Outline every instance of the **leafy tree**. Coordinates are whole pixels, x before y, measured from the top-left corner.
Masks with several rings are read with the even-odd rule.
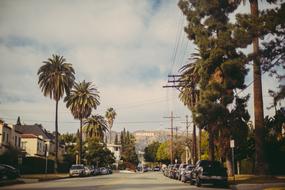
[[[99,115],[93,115],[85,120],[84,121],[84,130],[86,134],[86,137],[90,138],[95,137],[99,139],[100,139],[101,142],[103,142],[104,134],[108,129],[106,121],[103,116]]]
[[[277,110],[275,115],[272,117],[267,116],[265,119],[265,132],[266,136],[265,149],[270,170],[270,173],[274,175],[280,175],[285,173],[285,168],[281,167],[280,163],[282,163],[285,158],[285,136],[284,132],[285,128],[285,109],[283,108],[284,109]]]
[[[130,163],[136,166],[139,162],[138,157],[136,153],[135,146],[135,137],[128,131],[125,130],[121,131],[121,136],[122,154],[122,158],[124,162]]]
[[[256,173],[262,175],[266,174],[268,170],[265,157],[264,149],[265,135],[264,114],[263,107],[262,84],[262,80],[261,66],[264,71],[270,71],[272,75],[277,74],[275,66],[283,65],[285,59],[284,48],[284,24],[284,3],[280,3],[281,7],[274,9],[269,9],[261,12],[258,7],[258,0],[249,0],[251,13],[249,14],[240,14],[236,15],[237,21],[235,25],[236,29],[234,33],[235,37],[239,42],[239,47],[244,48],[251,43],[253,46],[253,53],[248,56],[248,62],[253,61],[253,75],[254,103],[255,133]],[[268,33],[271,38],[263,43],[264,48],[259,46],[259,40],[262,40]],[[267,0],[268,3],[275,3],[275,0]]]
[[[0,162],[1,164],[5,164],[13,166],[16,168],[18,168],[18,156],[22,155],[20,150],[15,148],[11,146],[9,146],[0,156]]]
[[[148,162],[154,162],[158,161],[156,159],[156,154],[158,149],[160,145],[160,143],[156,141],[152,143],[147,146],[144,150],[145,154],[144,152],[144,159]]]
[[[82,133],[83,119],[87,118],[91,115],[92,109],[96,109],[99,104],[100,104],[99,99],[99,93],[97,89],[93,86],[91,82],[85,82],[85,79],[83,82],[79,83],[75,83],[70,93],[66,96],[64,100],[66,103],[66,108],[70,108],[71,112],[75,119],[79,119],[80,121],[80,133],[79,154],[79,163],[81,163],[82,155]]]
[[[111,129],[113,125],[114,121],[115,118],[117,114],[115,110],[113,109],[115,108],[108,108],[105,114],[105,116],[107,119],[109,126],[109,130],[110,128],[109,132],[110,136],[109,139],[109,143],[111,143]]]
[[[75,134],[67,133],[65,134],[61,134],[59,138],[60,138],[60,142],[64,144],[65,146],[65,152],[63,161],[68,163],[69,165],[70,166],[75,163],[76,163],[76,151],[78,150],[79,140],[78,136]]]
[[[170,152],[169,148],[170,146],[170,142],[168,141],[164,141],[166,142],[161,143],[157,151],[156,158],[156,160],[166,164],[169,164],[170,162]]]
[[[103,144],[99,142],[97,138],[92,138],[88,139],[84,157],[89,165],[95,165],[99,167],[105,166],[109,166],[115,163],[115,158],[113,153]]]
[[[185,29],[189,39],[197,46],[200,56],[197,62],[198,66],[196,66],[199,80],[198,87],[200,91],[198,104],[192,109],[195,122],[209,133],[209,159],[214,160],[215,156],[214,152],[215,148],[215,143],[221,134],[224,137],[226,141],[230,141],[230,133],[226,130],[222,130],[227,122],[229,114],[228,105],[232,104],[234,99],[234,89],[242,89],[245,87],[244,80],[247,71],[245,67],[246,59],[242,52],[237,51],[237,43],[232,34],[233,32],[233,26],[229,21],[228,16],[236,10],[240,2],[238,1],[218,1],[214,0],[210,1],[203,0],[199,1],[190,1],[181,0],[179,3],[179,7],[187,18],[188,23]]]
[[[47,61],[43,61],[44,65],[42,65],[39,69],[37,75],[38,73],[39,78],[38,83],[42,92],[43,92],[44,96],[48,96],[56,102],[55,119],[55,142],[56,146],[55,153],[55,171],[57,171],[58,157],[58,104],[59,100],[63,97],[65,93],[68,95],[71,88],[74,82],[75,78],[74,73],[75,75],[75,72],[72,66],[72,64],[66,62],[66,60],[63,56],[57,55],[52,55],[52,58],[48,58],[48,60]]]

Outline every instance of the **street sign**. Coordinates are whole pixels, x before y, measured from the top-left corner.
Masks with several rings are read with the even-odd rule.
[[[234,148],[235,146],[235,141],[234,140],[230,140],[230,148]]]

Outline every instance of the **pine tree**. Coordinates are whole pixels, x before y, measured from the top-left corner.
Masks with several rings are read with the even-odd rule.
[[[210,0],[190,1],[181,0],[179,3],[179,7],[187,18],[188,24],[185,28],[185,32],[188,34],[188,38],[197,46],[200,56],[198,63],[198,70],[199,80],[198,84],[200,91],[200,98],[198,103],[193,110],[194,118],[199,127],[206,129],[209,134],[209,156],[211,160],[215,160],[214,145],[214,139],[219,137],[219,133],[223,135],[228,142],[230,139],[230,131],[225,124],[229,115],[228,105],[233,103],[234,97],[234,89],[244,89],[244,79],[247,72],[245,68],[246,59],[243,53],[237,51],[237,45],[235,40],[232,35],[233,31],[233,25],[229,21],[228,15],[236,10],[240,2],[236,1],[224,1]],[[229,151],[228,147],[225,151]]]

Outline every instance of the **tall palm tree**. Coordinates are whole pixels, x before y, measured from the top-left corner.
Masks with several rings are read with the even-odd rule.
[[[43,61],[44,65],[42,65],[39,69],[37,74],[39,77],[38,83],[42,92],[43,92],[44,96],[48,96],[56,102],[55,119],[55,145],[56,143],[55,152],[55,170],[57,173],[58,155],[58,104],[59,100],[63,97],[65,93],[68,94],[74,82],[75,78],[74,73],[75,75],[75,72],[72,66],[72,64],[66,62],[66,60],[63,56],[57,55],[52,55],[52,58],[49,58],[45,61]]]
[[[100,115],[93,115],[84,120],[84,127],[83,129],[87,137],[91,138],[94,137],[99,138],[102,142],[104,137],[104,132],[108,131],[108,128],[107,123],[104,117]]]
[[[117,114],[115,110],[112,108],[108,108],[105,114],[105,116],[107,119],[109,126],[109,143],[111,143],[111,129],[113,125],[114,120]]]
[[[182,75],[180,79],[182,87],[179,96],[180,100],[184,103],[185,107],[186,105],[190,111],[193,111],[194,107],[195,107],[198,100],[198,91],[197,89],[200,78],[199,71],[199,63],[200,59],[199,58],[199,54],[193,54],[194,58],[195,61],[185,65],[180,69],[182,71]],[[194,122],[193,125],[193,133],[192,154],[191,152],[193,163],[196,163],[197,159],[197,152],[196,131],[196,126]],[[199,127],[199,138],[201,132]],[[200,149],[200,143],[199,144],[199,151]],[[199,141],[200,142],[200,138]]]
[[[75,83],[69,95],[66,96],[64,100],[66,103],[66,108],[70,108],[71,112],[75,119],[79,119],[80,121],[80,136],[79,157],[79,163],[81,163],[82,155],[82,133],[83,119],[87,118],[91,115],[92,109],[97,109],[97,106],[100,104],[99,99],[99,93],[97,89],[93,86],[91,82],[85,82],[85,79],[83,82],[79,83]]]

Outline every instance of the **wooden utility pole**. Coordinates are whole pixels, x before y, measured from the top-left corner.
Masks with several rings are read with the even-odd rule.
[[[173,164],[173,119],[176,118],[180,118],[178,117],[174,117],[173,115],[173,111],[171,111],[171,116],[165,117],[163,118],[166,118],[170,119],[171,123],[171,127],[167,129],[170,129],[171,131],[171,139],[170,146],[170,150],[171,164]]]
[[[187,164],[188,164],[189,156],[188,158],[189,152],[189,146],[188,148],[189,140],[189,129],[188,131],[189,128],[188,115],[186,115],[186,122],[182,122],[180,123],[186,124],[186,137],[185,146],[186,144],[185,149],[185,154],[186,158],[185,159]]]

